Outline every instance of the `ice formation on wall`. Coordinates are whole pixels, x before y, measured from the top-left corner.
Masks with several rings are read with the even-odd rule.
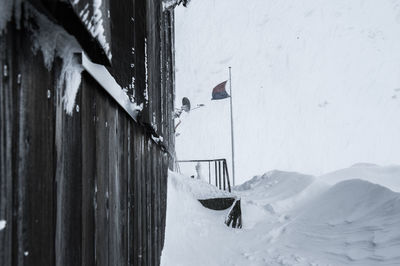
[[[38,12],[32,7],[28,5],[27,12],[28,16],[33,18],[37,24],[37,29],[30,29],[32,33],[32,48],[35,54],[40,50],[42,52],[45,65],[49,70],[51,69],[54,59],[57,56],[61,58],[63,63],[56,87],[58,90],[62,90],[62,99],[65,111],[71,115],[74,109],[76,96],[81,82],[81,72],[84,70],[74,55],[76,53],[80,53],[82,50],[77,41],[62,28],[48,20],[46,17]]]
[[[63,51],[66,55],[63,60],[63,65],[56,89],[62,89],[65,83],[65,88],[64,92],[63,97],[64,108],[67,113],[71,115],[74,109],[76,96],[81,82],[81,73],[83,69],[81,65],[78,61],[77,57],[71,56],[69,48]],[[79,110],[77,108],[77,113]]]
[[[38,28],[34,29],[31,25],[27,23],[28,27],[32,34],[32,48],[35,54],[39,49],[42,53],[45,66],[50,70],[52,66],[55,56],[61,57],[63,61],[61,73],[57,85],[57,89],[62,89],[65,83],[65,89],[63,92],[63,101],[65,110],[68,114],[72,114],[76,95],[80,85],[82,68],[74,57],[74,53],[81,52],[81,48],[74,38],[67,33],[60,27],[54,24],[38,12],[29,4],[25,3],[25,10],[26,18],[33,18],[36,23]],[[22,0],[6,1],[8,0],[0,0],[0,34],[5,31],[7,23],[14,17],[17,27],[20,28],[21,12],[21,6]]]
[[[60,57],[63,61],[61,72],[57,84],[57,89],[62,90],[65,83],[65,87],[62,99],[64,104],[64,108],[68,114],[72,114],[75,103],[75,98],[81,82],[81,73],[83,69],[73,54],[78,53],[82,51],[79,45],[74,38],[67,33],[60,27],[53,23],[37,11],[29,4],[25,2],[25,13],[27,18],[33,18],[37,25],[37,28],[34,28],[27,22],[28,28],[31,32],[33,41],[32,48],[35,54],[39,49],[42,53],[45,66],[50,70],[52,66],[55,56]],[[6,1],[8,0],[0,0],[0,33],[4,32],[7,24],[11,19],[14,16],[18,29],[20,25],[21,7],[22,0]]]

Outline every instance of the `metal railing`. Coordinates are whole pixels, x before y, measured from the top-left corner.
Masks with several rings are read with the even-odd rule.
[[[231,189],[229,175],[227,166],[226,159],[211,159],[207,160],[181,160],[177,161],[178,164],[183,163],[197,163],[195,167],[201,163],[208,165],[208,180],[209,184],[213,184],[214,185],[221,190],[223,190],[231,192]]]

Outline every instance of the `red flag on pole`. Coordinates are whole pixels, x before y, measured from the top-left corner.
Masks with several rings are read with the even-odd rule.
[[[226,91],[226,85],[227,81],[224,81],[213,88],[212,95],[212,99],[210,100],[217,100],[224,99],[230,97],[230,96]]]

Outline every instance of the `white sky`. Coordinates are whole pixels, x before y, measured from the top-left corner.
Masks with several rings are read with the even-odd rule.
[[[207,106],[194,111],[182,119],[176,145],[178,159],[199,159],[223,157],[230,159],[230,133],[229,100],[210,102],[212,88],[228,78],[228,66],[232,66],[236,159],[236,184],[241,183],[256,174],[260,174],[272,169],[289,170],[317,175],[348,166],[358,162],[368,162],[386,165],[400,163],[400,1],[388,0],[337,0],[333,1],[289,0],[192,0],[188,8],[176,8],[176,104],[178,108],[183,95],[189,97],[194,105],[202,102]]]

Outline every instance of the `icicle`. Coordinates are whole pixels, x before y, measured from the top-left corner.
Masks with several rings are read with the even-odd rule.
[[[34,18],[38,25],[38,29],[31,29],[33,42],[33,51],[36,53],[39,49],[42,53],[45,65],[49,71],[51,69],[56,55],[63,60],[61,71],[55,88],[62,92],[62,99],[65,111],[70,115],[72,115],[75,104],[75,99],[81,83],[81,73],[83,69],[77,58],[75,57],[75,53],[80,53],[82,50],[77,41],[62,28],[48,20],[48,19],[33,8],[30,5],[27,10],[28,16]],[[51,94],[49,89],[46,96],[50,98]]]

